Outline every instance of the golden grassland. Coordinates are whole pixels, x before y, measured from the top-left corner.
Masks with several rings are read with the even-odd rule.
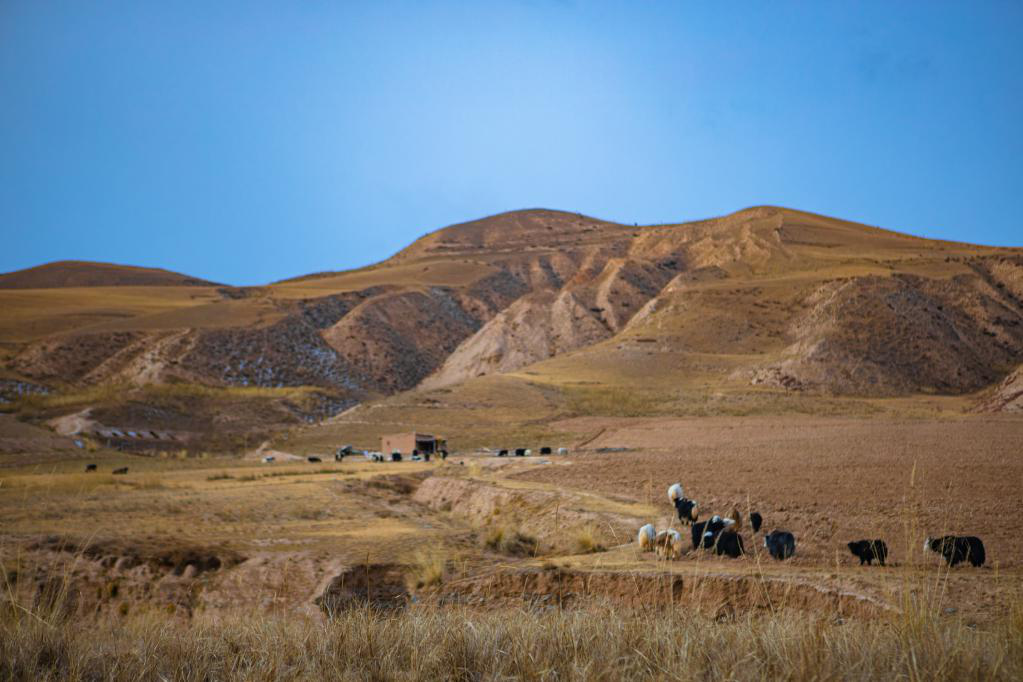
[[[336,613],[326,622],[269,614],[242,614],[187,623],[157,610],[85,622],[62,616],[58,607],[39,612],[7,605],[0,609],[0,678],[14,680],[364,679],[369,680],[455,679],[460,680],[534,679],[595,680],[810,679],[1013,680],[1023,676],[1023,609],[1017,602],[1007,617],[989,629],[978,630],[958,621],[944,621],[919,608],[892,620],[842,622],[826,615],[781,612],[716,619],[679,610],[633,612],[600,607],[574,611],[511,609],[493,611],[422,607],[385,611],[361,608]]]

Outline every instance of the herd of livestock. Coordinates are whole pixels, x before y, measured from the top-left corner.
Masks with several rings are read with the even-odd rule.
[[[742,534],[743,521],[739,509],[734,509],[728,518],[715,514],[709,520],[699,521],[699,506],[696,501],[685,497],[681,483],[675,483],[668,488],[668,498],[675,508],[679,521],[690,528],[692,549],[710,549],[718,555],[738,558],[746,553]],[[986,558],[983,542],[977,536],[958,536],[949,535],[936,538],[927,537],[923,548],[939,554],[952,566],[966,561],[976,567],[984,565]],[[647,523],[638,530],[637,543],[641,551],[651,551],[665,559],[678,559],[684,552],[682,533],[672,528],[657,531],[654,525]],[[875,561],[884,566],[888,556],[888,547],[883,538],[848,542],[849,551],[860,560],[860,565],[871,565]],[[786,530],[776,529],[764,535],[763,543],[769,554],[776,560],[785,560],[796,553],[796,539],[793,533]],[[754,534],[760,532],[764,519],[759,512],[754,511],[749,514],[749,523]]]

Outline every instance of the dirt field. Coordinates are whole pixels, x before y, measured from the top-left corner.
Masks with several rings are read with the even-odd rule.
[[[86,607],[108,613],[155,602],[188,614],[257,607],[316,615],[323,600],[408,599],[486,606],[544,603],[581,604],[596,598],[632,608],[686,603],[713,613],[784,607],[869,618],[899,610],[908,593],[937,587],[941,611],[982,624],[1003,617],[1019,590],[1023,559],[1020,530],[1023,430],[1018,419],[982,417],[940,420],[749,418],[576,418],[552,425],[559,433],[577,435],[570,455],[505,459],[478,452],[459,453],[444,462],[371,463],[358,458],[340,462],[283,461],[268,465],[241,457],[188,458],[135,456],[101,451],[56,450],[29,466],[24,454],[4,456],[8,466],[0,470],[0,560],[16,588],[38,594],[54,576],[66,576]],[[736,561],[690,550],[677,561],[665,562],[637,551],[633,533],[643,523],[679,527],[664,491],[677,480],[700,505],[703,517],[753,509],[765,515],[765,529],[783,528],[797,535],[797,556],[783,563],[770,560],[749,528],[742,531],[749,555]],[[949,570],[919,548],[927,534],[977,534],[987,544],[988,566]],[[889,568],[861,568],[844,546],[849,540],[884,537],[892,551]],[[85,462],[97,462],[100,472],[83,474]],[[119,466],[129,466],[127,476],[110,475]]]

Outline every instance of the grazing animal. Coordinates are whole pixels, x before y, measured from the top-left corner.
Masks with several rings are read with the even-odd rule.
[[[679,520],[684,524],[688,525],[696,521],[699,513],[698,504],[695,500],[691,500],[687,498],[682,497],[674,500],[674,504],[676,509]]]
[[[527,452],[528,452],[527,449],[523,448],[516,448],[515,451],[515,456],[520,457],[526,456]]]
[[[637,537],[637,543],[639,546],[641,551],[653,551],[656,537],[656,531],[653,524],[646,524],[639,529]]]
[[[113,475],[126,475],[128,472],[128,467],[121,467],[123,468],[114,469],[112,472]]]
[[[551,455],[552,453],[552,448],[547,446],[544,446],[540,448],[540,454],[543,455]]]
[[[97,471],[97,465],[95,464],[87,464],[85,468],[85,472],[93,472]]]
[[[532,454],[532,450],[527,448],[525,451],[525,456],[531,456]]]
[[[314,456],[308,456],[306,460],[310,463],[319,463],[322,461],[320,457]]]
[[[442,462],[444,459],[445,461],[448,456],[448,452],[445,448],[440,451]]]
[[[986,559],[985,549],[982,541],[977,536],[953,536],[949,535],[936,538],[926,538],[924,545],[924,550],[929,550],[941,554],[951,567],[967,560],[973,567],[980,567],[985,563]]]
[[[737,558],[745,553],[742,537],[738,532],[730,531],[728,532],[722,532],[719,536],[714,546],[717,555],[726,555],[732,558]]]
[[[503,457],[508,456],[509,452],[507,449],[500,449],[498,453],[497,457]]]
[[[740,529],[740,524],[737,520],[714,515],[709,520],[701,522],[694,522],[691,529],[693,549],[701,547],[708,549],[714,547],[723,533],[733,533]],[[738,512],[733,512],[738,519]]]
[[[562,455],[567,455],[568,453],[568,449],[564,447],[559,447],[557,451],[557,454]]]
[[[886,544],[882,539],[868,540],[864,540],[866,539],[847,543],[850,552],[860,560],[860,565],[866,564],[871,566],[874,559],[878,561],[880,565],[884,566],[888,555],[888,549]]]
[[[796,546],[794,535],[790,532],[778,530],[775,530],[765,536],[764,541],[764,545],[768,550],[771,556],[777,560],[784,560],[794,555]]]
[[[398,462],[402,461],[402,456],[401,452],[397,451],[393,451],[391,454],[391,461],[394,462]]]
[[[683,489],[680,483],[676,483],[671,485],[668,489],[668,495],[669,501],[673,504],[679,499],[684,498]]]
[[[680,534],[672,529],[661,531],[655,536],[655,549],[657,556],[663,558],[670,560],[680,558],[682,551],[682,539]]]
[[[697,549],[704,545],[705,533],[710,521],[704,521],[700,522],[692,523],[691,530],[692,549]]]
[[[751,512],[750,517],[751,527],[754,533],[758,532],[761,527],[763,522],[763,518],[761,514],[757,512]]]

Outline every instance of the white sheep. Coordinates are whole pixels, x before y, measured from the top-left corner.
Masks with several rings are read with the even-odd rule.
[[[682,537],[680,533],[673,529],[658,532],[655,538],[655,549],[658,557],[670,560],[676,559],[680,557],[682,553]]]
[[[684,496],[682,487],[680,483],[675,483],[669,487],[668,492],[669,501],[673,504],[679,499],[682,499]]]
[[[653,551],[656,535],[656,531],[654,525],[648,523],[639,529],[637,538],[637,542],[641,551]]]

